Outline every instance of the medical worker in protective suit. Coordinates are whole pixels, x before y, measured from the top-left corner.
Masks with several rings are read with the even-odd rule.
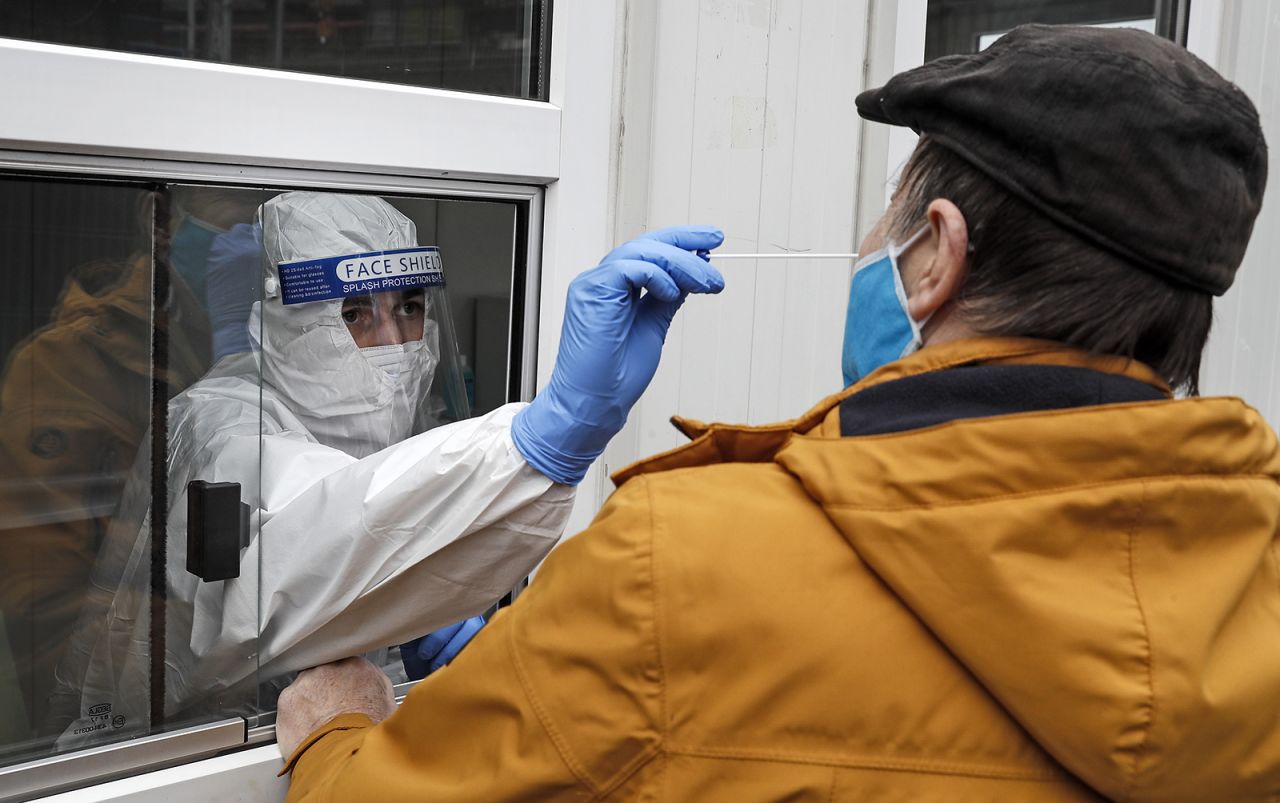
[[[261,296],[247,322],[253,351],[225,358],[169,407],[164,716],[171,719],[247,709],[260,683],[320,663],[401,643],[486,610],[531,571],[562,534],[576,486],[652,376],[666,329],[687,292],[719,292],[722,279],[695,251],[719,245],[720,233],[710,229],[672,229],[626,246],[628,258],[592,280],[569,311],[577,353],[557,368],[566,380],[542,393],[517,433],[511,423],[524,404],[509,404],[481,417],[437,426],[464,409],[438,251],[418,246],[414,224],[379,198],[296,192],[268,200],[258,214],[264,253]],[[62,748],[137,729],[153,718],[146,679],[157,628],[147,580],[153,527],[117,528],[99,560],[95,589],[103,604],[89,606],[57,680],[62,693]],[[251,536],[234,579],[206,583],[186,570],[188,482],[238,482],[252,515]],[[124,504],[145,511],[145,464]]]

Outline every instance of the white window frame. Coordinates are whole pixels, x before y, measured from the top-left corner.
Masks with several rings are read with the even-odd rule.
[[[513,275],[513,287],[524,291],[521,298],[512,297],[512,305],[523,313],[512,321],[520,327],[520,371],[513,389],[520,399],[532,398],[535,383],[542,219],[544,188],[536,185],[361,174],[335,171],[208,164],[164,160],[9,150],[0,150],[0,174],[57,174],[93,178],[110,177],[171,183],[208,182],[226,186],[301,188],[310,187],[398,195],[428,195],[438,198],[511,202],[525,206],[529,223],[524,260],[513,264],[513,270],[524,272],[518,283]],[[29,799],[32,795],[76,787],[177,762],[199,758],[230,749],[274,741],[274,712],[267,711],[248,720],[237,716],[111,744],[0,767],[0,802]],[[401,696],[415,683],[396,689]]]
[[[543,102],[167,58],[0,38],[0,74],[17,78],[0,82],[0,170],[203,181],[231,184],[322,187],[520,200],[529,202],[529,272],[525,284],[521,397],[527,399],[550,377],[567,283],[609,247],[613,142],[618,128],[614,113],[616,5],[588,0],[557,0],[553,17],[549,101]],[[70,799],[96,799],[99,792],[126,797],[156,788],[198,796],[219,784],[219,774],[252,767],[262,783],[279,768],[272,725],[254,728],[239,718],[0,769],[0,802],[131,775],[127,778],[65,794]],[[255,748],[212,760],[205,757],[256,744]],[[135,773],[178,763],[180,769]]]
[[[560,109],[542,102],[7,39],[0,39],[0,75],[23,77],[0,82],[0,107],[7,110],[0,128],[0,147],[17,150],[165,159],[222,164],[338,170],[369,174],[470,178],[544,184],[559,176]]]

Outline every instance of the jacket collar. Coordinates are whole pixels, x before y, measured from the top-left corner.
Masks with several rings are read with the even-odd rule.
[[[877,385],[845,398],[839,405],[840,432],[845,437],[880,435],[921,429],[955,421],[1050,410],[1076,409],[1107,404],[1164,400],[1165,394],[1152,385],[1127,377],[1079,367],[1057,365],[981,364],[964,366],[907,377]]]
[[[1134,380],[1152,387],[1166,397],[1171,395],[1168,386],[1153,370],[1139,362],[1114,356],[1093,354],[1048,341],[1022,338],[971,338],[929,347],[883,367],[851,386],[822,400],[802,416],[772,424],[756,426],[709,423],[677,416],[672,417],[671,423],[693,442],[634,463],[614,473],[611,479],[619,486],[631,478],[641,474],[720,462],[769,462],[795,434],[810,434],[826,437],[840,437],[839,406],[844,400],[864,391],[896,380],[968,365],[1039,365],[1084,368]]]

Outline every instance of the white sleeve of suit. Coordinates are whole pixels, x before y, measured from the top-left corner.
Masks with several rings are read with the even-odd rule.
[[[521,404],[510,404],[484,416],[432,429],[359,461],[335,449],[295,438],[266,436],[262,440],[261,522],[258,536],[241,558],[241,577],[224,583],[202,584],[195,597],[192,647],[196,658],[230,644],[251,645],[256,637],[260,679],[402,642],[484,610],[512,588],[535,567],[561,536],[573,503],[574,489],[554,482],[529,466],[510,439],[510,423]]]

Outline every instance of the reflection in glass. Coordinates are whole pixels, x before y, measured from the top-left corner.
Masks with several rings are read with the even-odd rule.
[[[276,579],[287,567],[262,564],[260,535],[314,479],[437,425],[506,403],[517,210],[512,203],[359,196],[178,185],[161,188],[0,178],[0,237],[15,263],[0,326],[9,355],[0,391],[0,445],[5,458],[0,494],[0,703],[21,715],[0,723],[0,765],[232,715],[253,716],[272,707],[311,631],[333,613],[260,597],[260,577]],[[263,307],[264,293],[279,294],[278,263],[402,247],[444,256],[449,285],[350,295],[316,304]],[[229,579],[206,577],[188,559],[189,482],[240,483],[235,496],[249,507],[243,542],[232,547]],[[394,648],[374,656],[402,679]],[[338,375],[359,367],[358,382]]]
[[[50,737],[55,670],[62,662],[83,603],[94,595],[93,567],[121,508],[121,500],[136,457],[145,453],[151,412],[153,304],[152,242],[153,194],[131,186],[0,179],[0,245],[9,261],[6,279],[9,289],[0,305],[6,362],[0,390],[0,567],[4,567],[0,595],[5,639],[0,640],[0,679],[11,677],[14,685],[0,683],[0,693],[18,714],[0,725],[0,756],[18,757],[40,749]],[[195,381],[209,365],[207,321],[200,302],[179,278],[172,282],[171,316],[181,326],[170,339],[168,367],[163,378],[173,394]]]
[[[123,51],[533,99],[545,99],[550,0],[234,0],[143,0],[127,3],[104,3],[99,0],[29,0],[0,4],[0,36]]]
[[[150,346],[153,376],[150,440],[137,451],[119,506],[96,559],[89,593],[82,605],[78,623],[59,665],[44,728],[59,750],[77,749],[235,713],[252,714],[257,694],[253,682],[210,689],[195,705],[175,693],[188,679],[174,659],[197,639],[201,623],[194,620],[188,594],[192,581],[186,570],[186,500],[184,479],[176,469],[193,433],[178,416],[184,398],[201,386],[231,352],[248,350],[245,339],[229,345],[228,332],[242,327],[256,293],[257,280],[253,270],[226,258],[225,243],[248,225],[263,192],[180,185],[156,193],[156,213],[151,230],[157,275],[152,295],[165,301],[151,308],[152,340]],[[185,342],[198,342],[204,356],[198,371],[176,384],[173,379]],[[225,673],[237,679],[251,678],[255,668],[251,638]],[[169,512],[161,521],[152,514],[161,508]]]

